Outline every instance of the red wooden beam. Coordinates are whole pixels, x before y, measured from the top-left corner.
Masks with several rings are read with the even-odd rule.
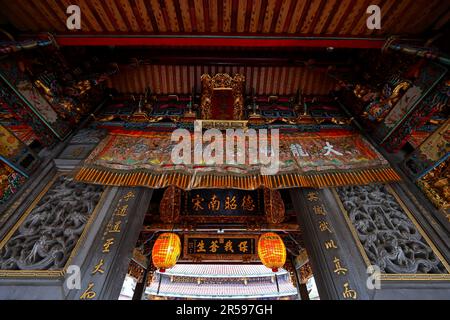
[[[356,48],[366,48],[381,49],[386,40],[382,38],[362,38],[340,37],[297,37],[265,36],[191,36],[169,35],[160,35],[156,36],[148,35],[59,35],[55,36],[57,43],[61,46],[141,46],[174,47],[248,47],[252,48],[273,47],[313,47]]]

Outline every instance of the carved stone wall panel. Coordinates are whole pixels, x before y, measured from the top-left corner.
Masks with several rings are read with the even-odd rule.
[[[0,243],[0,274],[11,275],[20,275],[28,273],[36,273],[50,271],[62,272],[73,253],[92,218],[101,199],[104,190],[104,186],[91,185],[75,182],[71,177],[64,175],[57,175],[53,182],[49,183],[16,224]]]
[[[348,223],[362,252],[363,257],[368,265],[375,265],[379,266],[383,274],[426,275],[449,275],[449,267],[437,250],[418,225],[406,207],[402,205],[392,189],[385,185],[376,184],[364,186],[353,186],[337,188],[336,193],[337,199]]]

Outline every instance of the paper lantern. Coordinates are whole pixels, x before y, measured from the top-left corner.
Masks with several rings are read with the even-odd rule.
[[[279,235],[275,233],[266,233],[261,235],[258,242],[258,254],[260,259],[265,266],[272,269],[273,272],[277,272],[279,268],[283,267],[285,263],[286,259],[286,249],[283,241]]]
[[[176,263],[180,255],[181,251],[181,243],[180,239],[178,235],[173,233],[162,233],[157,239],[153,247],[152,254],[152,261],[154,266],[158,268],[160,272],[165,272],[166,269],[173,267]]]

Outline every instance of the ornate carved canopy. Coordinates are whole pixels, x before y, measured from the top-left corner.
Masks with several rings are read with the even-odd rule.
[[[202,86],[201,109],[201,113],[202,119],[229,120],[240,120],[243,118],[244,104],[244,98],[243,94],[245,78],[242,74],[237,74],[232,78],[229,74],[219,73],[212,77],[208,74],[203,74],[201,77]]]
[[[251,214],[239,216],[234,215],[228,217],[224,210],[219,214],[206,217],[205,214],[189,216],[185,214],[184,217],[181,212],[183,209],[188,211],[191,210],[189,205],[192,199],[188,199],[186,194],[186,201],[183,206],[182,199],[183,191],[180,189],[170,185],[164,192],[159,209],[161,221],[165,223],[177,223],[189,221],[204,222],[219,222],[223,223],[236,222],[247,222],[258,221],[263,222],[263,220],[270,224],[281,224],[285,219],[285,206],[279,190],[263,189],[264,201],[264,207],[260,209],[266,214],[261,216]],[[255,197],[256,204],[258,201]],[[260,210],[258,206],[256,210]]]

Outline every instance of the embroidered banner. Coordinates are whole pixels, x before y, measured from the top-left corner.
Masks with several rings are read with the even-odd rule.
[[[261,162],[250,163],[247,156],[244,164],[207,164],[203,162],[199,164],[174,164],[171,159],[172,150],[179,142],[171,142],[171,133],[151,132],[133,132],[117,131],[109,134],[93,151],[77,174],[75,179],[86,182],[119,186],[145,186],[155,188],[161,188],[172,185],[185,189],[212,188],[228,188],[252,190],[260,187],[273,188],[308,187],[323,187],[398,181],[399,177],[384,158],[359,134],[351,131],[340,131],[313,133],[280,134],[279,141],[278,173],[271,175],[262,175],[261,171],[264,166]],[[191,154],[193,160],[202,151],[192,147]],[[246,144],[248,152],[256,152],[250,144],[247,138]],[[190,135],[194,146],[194,135]]]

